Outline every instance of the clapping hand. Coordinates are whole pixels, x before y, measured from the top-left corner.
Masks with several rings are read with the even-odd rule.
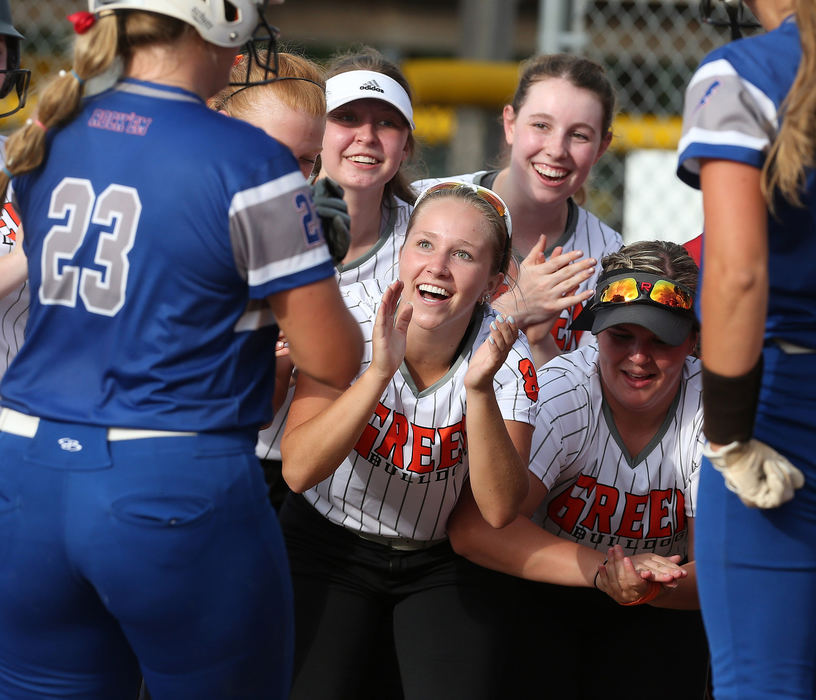
[[[490,335],[475,352],[471,360],[464,379],[466,388],[472,388],[493,391],[493,378],[506,359],[511,348],[518,337],[518,327],[512,315],[505,318],[502,314],[498,314],[490,325]]]
[[[623,605],[631,604],[647,596],[654,584],[661,584],[663,588],[670,589],[677,587],[679,579],[684,577],[688,574],[679,564],[681,556],[662,557],[655,554],[641,554],[630,557],[625,554],[619,544],[609,549],[606,562],[599,566],[595,581],[598,588]]]
[[[556,247],[547,259],[545,255],[546,237],[542,235],[537,243],[520,265],[518,273],[517,288],[510,292],[516,296],[518,311],[519,325],[525,332],[529,325],[547,324],[547,332],[563,310],[584,302],[593,296],[593,290],[576,293],[579,286],[594,274],[596,262],[594,258],[583,258],[583,253],[579,250],[563,253],[562,247]]]
[[[369,369],[378,373],[383,380],[387,381],[391,379],[401,364],[405,356],[407,331],[413,312],[413,306],[409,303],[400,304],[400,296],[404,284],[398,280],[388,286],[382,297],[382,301],[376,316],[372,337],[372,360]]]

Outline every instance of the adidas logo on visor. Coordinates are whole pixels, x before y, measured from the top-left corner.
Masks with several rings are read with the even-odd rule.
[[[369,90],[376,91],[380,93],[386,92],[377,84],[376,80],[370,80],[360,86],[359,90]]]

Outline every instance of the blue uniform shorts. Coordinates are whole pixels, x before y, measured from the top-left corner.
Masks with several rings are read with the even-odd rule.
[[[722,477],[706,458],[703,462],[699,488],[695,548],[700,599],[711,651],[715,696],[718,700],[800,698],[816,698],[816,504],[816,398],[813,391],[813,379],[816,374],[816,354],[788,355],[771,343],[764,351],[764,370],[754,435],[786,456],[804,472],[806,482],[791,501],[771,510],[748,508],[726,488]]]
[[[102,700],[137,698],[142,674],[153,699],[287,698],[290,681],[293,643],[292,594],[288,564],[276,516],[268,501],[262,471],[254,454],[255,434],[241,432],[109,441],[105,428],[41,420],[34,438],[0,432],[0,699],[67,698]]]

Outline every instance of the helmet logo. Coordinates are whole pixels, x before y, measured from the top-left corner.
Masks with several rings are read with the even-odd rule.
[[[206,29],[211,30],[214,26],[212,22],[208,19],[204,12],[200,8],[194,7],[191,12],[193,19],[198,23],[204,26]]]

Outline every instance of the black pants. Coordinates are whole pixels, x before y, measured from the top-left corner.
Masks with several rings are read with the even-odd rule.
[[[510,631],[503,607],[495,603],[508,595],[504,586],[515,581],[472,564],[454,553],[447,542],[417,551],[399,551],[364,539],[322,517],[301,496],[290,496],[283,506],[280,517],[287,543],[295,591],[296,647],[292,700],[356,700],[367,696],[385,700],[403,695],[408,700],[496,699],[508,697],[506,685],[509,661],[505,656]],[[389,662],[391,648],[396,656],[396,666]]]
[[[509,697],[596,700],[600,698],[625,698],[629,700],[701,700],[707,696],[708,650],[700,612],[656,608],[648,605],[620,606],[604,594],[593,589],[565,587],[524,581],[520,586],[517,601],[520,607],[517,622],[519,648],[514,656],[519,664],[510,674],[518,683]]]

